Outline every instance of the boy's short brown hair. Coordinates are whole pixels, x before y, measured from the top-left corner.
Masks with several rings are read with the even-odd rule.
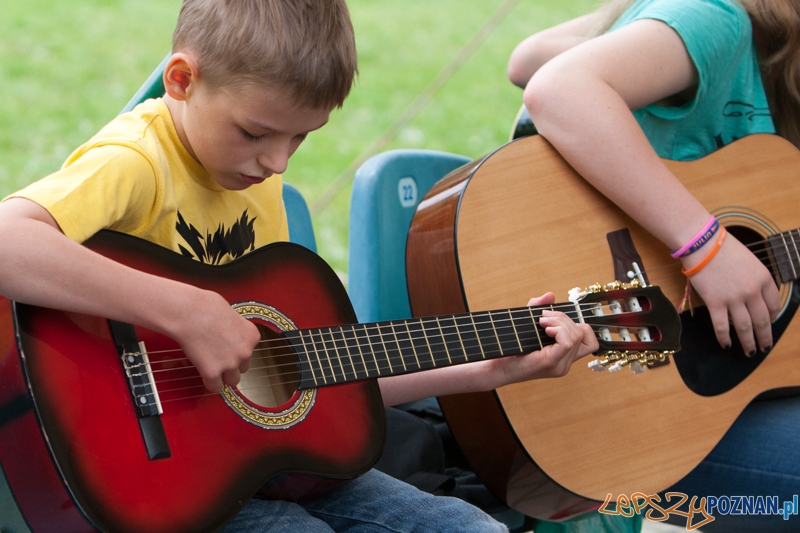
[[[345,0],[184,0],[173,36],[173,52],[191,52],[196,56],[200,79],[211,88],[229,87],[238,82],[275,85],[289,91],[297,103],[315,108],[341,106],[350,90],[357,71],[357,63],[354,34]]]

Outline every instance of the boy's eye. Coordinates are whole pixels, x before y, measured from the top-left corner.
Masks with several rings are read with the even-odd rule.
[[[241,129],[241,132],[244,137],[248,140],[252,141],[253,142],[257,142],[263,138],[265,136],[261,135],[254,135],[248,132],[247,130]]]

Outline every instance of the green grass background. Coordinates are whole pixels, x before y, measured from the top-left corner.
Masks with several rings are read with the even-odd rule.
[[[180,0],[0,0],[0,195],[5,195],[57,169],[70,152],[117,114],[169,50],[171,33],[180,5]],[[357,37],[360,76],[343,109],[334,113],[328,126],[310,136],[290,163],[285,179],[299,188],[311,205],[329,189],[333,180],[345,171],[401,114],[506,0],[352,0],[348,1]],[[521,91],[506,80],[506,62],[513,47],[528,34],[592,10],[596,0],[520,0],[423,109],[382,149],[419,148],[447,151],[478,158],[506,142],[521,101]],[[347,273],[347,231],[350,188],[346,185],[323,210],[313,215],[320,254],[343,276]]]

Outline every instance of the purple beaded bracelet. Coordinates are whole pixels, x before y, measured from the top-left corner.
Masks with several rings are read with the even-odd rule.
[[[697,234],[686,244],[682,247],[671,252],[671,256],[676,259],[687,256],[697,251],[713,237],[719,229],[720,227],[719,223],[713,215],[701,231]]]

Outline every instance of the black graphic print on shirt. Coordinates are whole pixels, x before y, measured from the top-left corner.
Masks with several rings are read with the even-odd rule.
[[[723,108],[723,116],[729,119],[743,119],[750,122],[759,117],[771,117],[769,107],[765,108],[756,107],[752,104],[739,101],[728,101]],[[736,141],[740,137],[732,136],[728,139],[723,138],[722,133],[715,136],[716,149],[719,149],[732,142]]]
[[[178,244],[182,254],[207,264],[220,264],[228,255],[230,259],[234,259],[255,248],[255,235],[253,224],[256,218],[250,219],[246,209],[240,218],[227,230],[223,224],[219,225],[214,233],[208,232],[204,235],[191,224],[187,223],[179,211],[176,226],[176,230],[186,243],[188,248]]]

